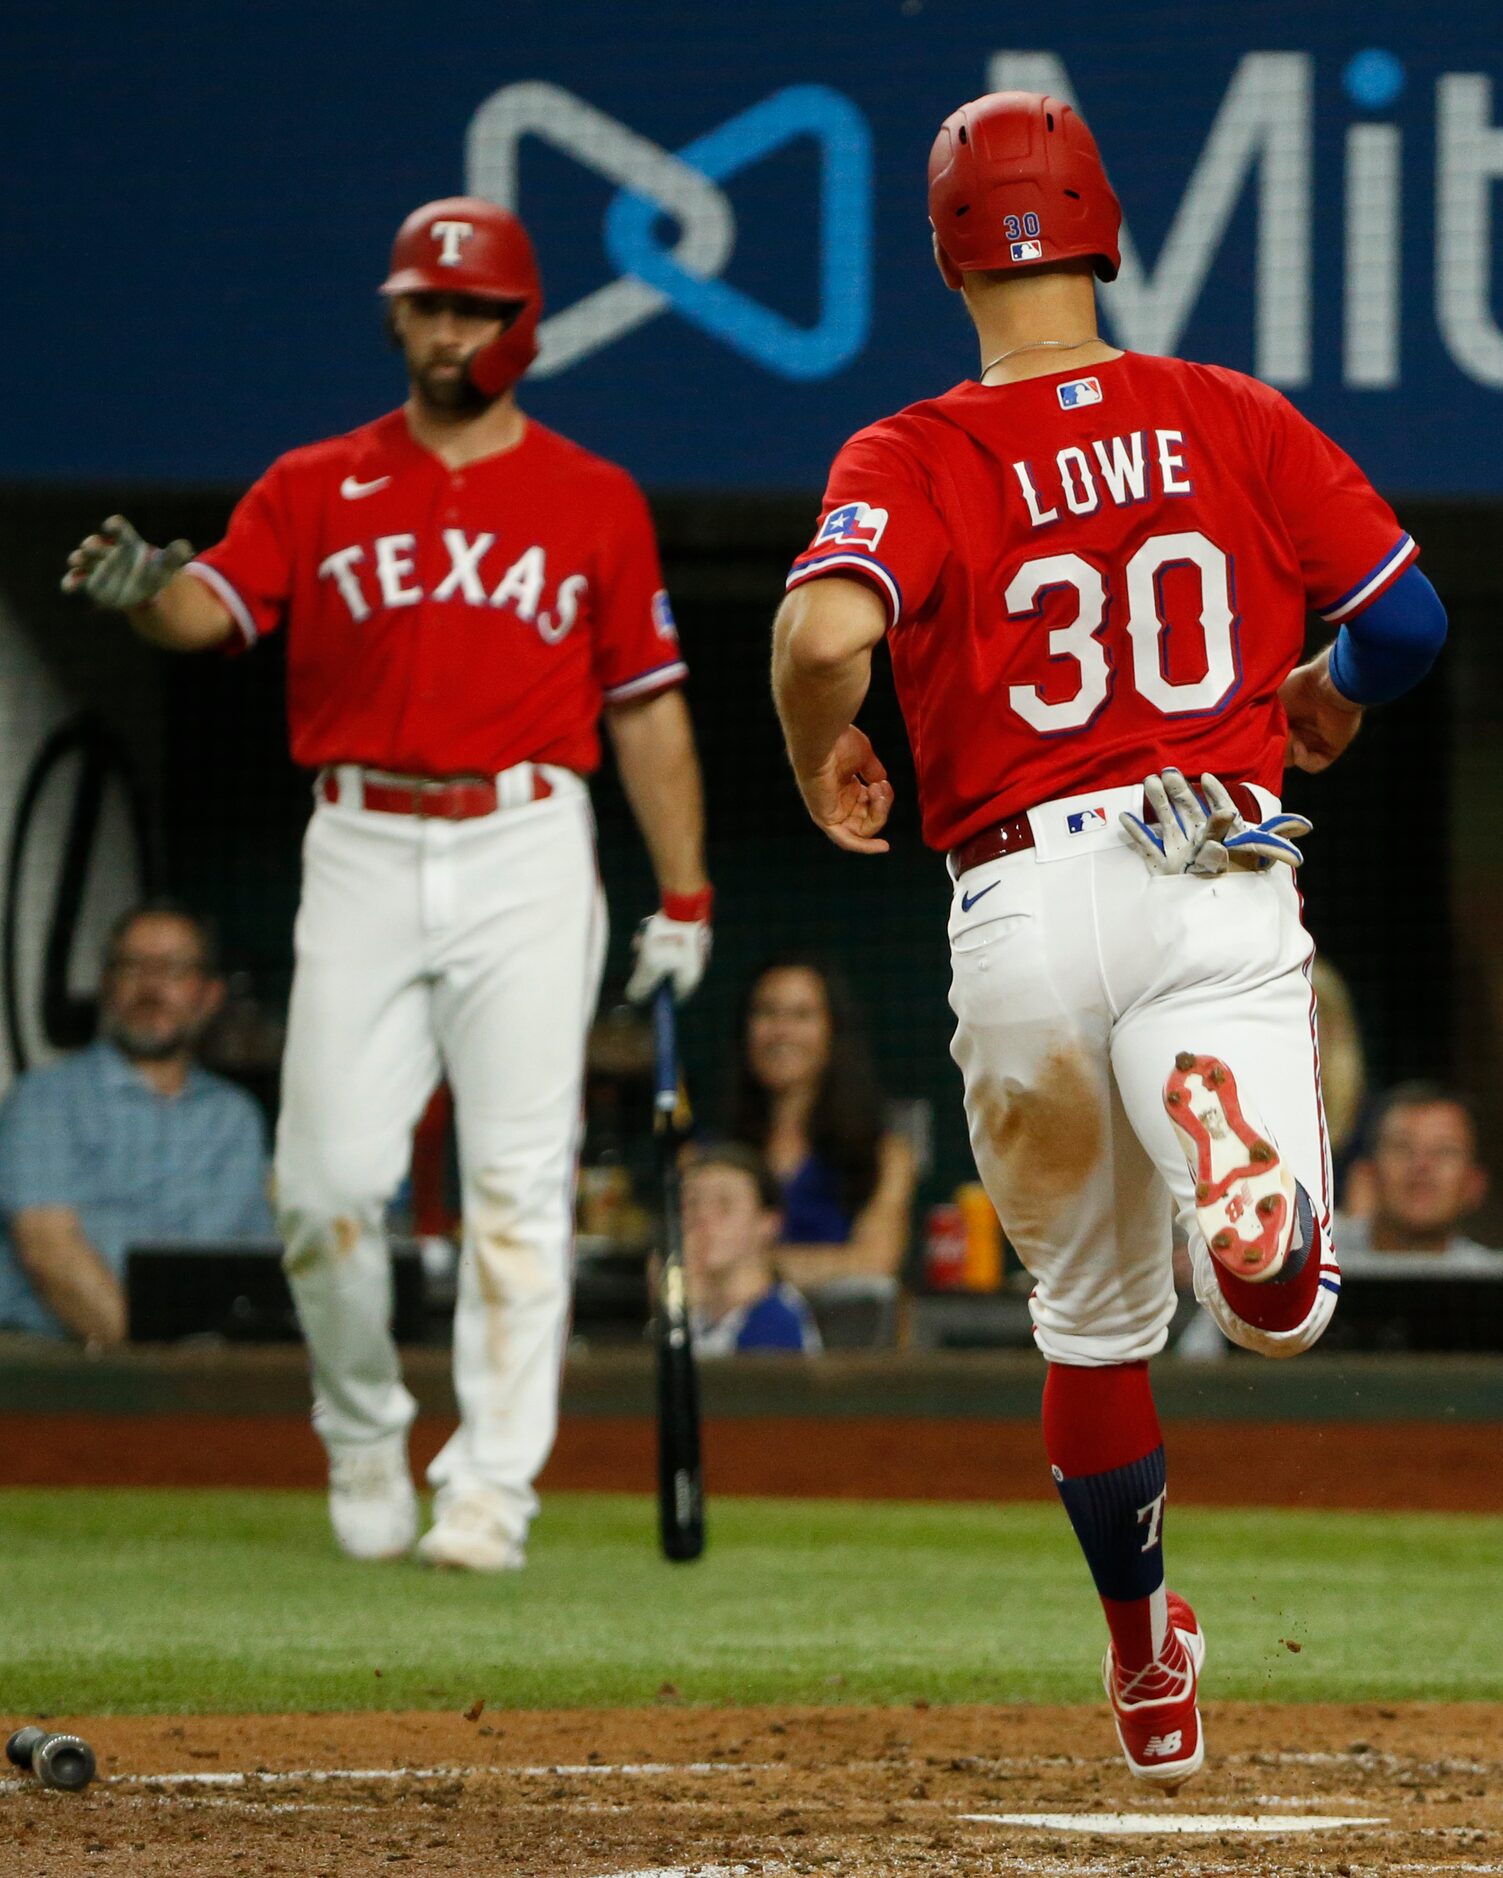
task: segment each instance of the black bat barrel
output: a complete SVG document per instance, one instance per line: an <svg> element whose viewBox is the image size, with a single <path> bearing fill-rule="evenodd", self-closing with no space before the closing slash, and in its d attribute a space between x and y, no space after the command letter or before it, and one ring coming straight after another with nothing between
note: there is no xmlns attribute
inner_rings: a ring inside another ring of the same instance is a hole
<svg viewBox="0 0 1503 1878"><path fill-rule="evenodd" d="M656 1137L663 1231L656 1314L658 1435L659 1537L664 1556L675 1563L699 1559L705 1546L704 1494L700 1445L699 1401L685 1282L679 1185L679 1075L674 1004L670 988L661 986L654 1001Z"/></svg>

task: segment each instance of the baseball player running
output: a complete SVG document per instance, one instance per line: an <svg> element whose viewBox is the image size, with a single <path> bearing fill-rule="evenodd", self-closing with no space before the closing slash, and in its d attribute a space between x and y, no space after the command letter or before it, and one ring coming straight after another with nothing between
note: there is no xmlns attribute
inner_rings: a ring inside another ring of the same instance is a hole
<svg viewBox="0 0 1503 1878"><path fill-rule="evenodd" d="M1271 1356L1307 1349L1327 1324L1338 1289L1306 933L1292 876L1305 823L1279 811L1282 768L1324 769L1356 735L1364 706L1397 697L1427 671L1445 634L1445 615L1395 517L1344 453L1266 385L1220 368L1120 352L1097 335L1093 275L1116 276L1120 212L1089 131L1071 107L1051 97L1005 92L970 103L945 121L929 159L929 204L938 269L976 324L981 376L863 430L836 457L814 542L794 565L775 632L774 687L795 774L813 821L844 850L881 854L893 789L858 727L874 645L886 634L918 772L924 839L949 859L955 1039L975 1160L1008 1233L1036 1282L1030 1310L1047 1368L1042 1420L1050 1468L1102 1599L1110 1636L1103 1677L1132 1774L1172 1788L1204 1760L1196 1691L1205 1642L1189 1603L1164 1587L1165 1460L1145 1362L1163 1347L1172 1310L1171 1212L1189 1232L1198 1295L1229 1338ZM1339 628L1333 645L1300 665L1307 608Z"/></svg>
<svg viewBox="0 0 1503 1878"><path fill-rule="evenodd" d="M586 778L598 763L601 706L628 796L652 856L663 903L641 929L629 995L645 998L666 976L682 998L699 982L709 950L711 895L703 864L701 787L678 646L646 503L628 475L523 415L514 387L535 355L542 289L529 239L518 220L484 200L455 197L418 208L398 232L383 293L411 386L405 406L364 427L283 455L242 498L223 542L195 559L182 541L157 552L117 516L73 553L64 586L124 612L144 638L178 650L253 643L286 619L291 752L318 775L308 830L276 1154L278 1210L288 1273L312 1356L316 1426L329 1454L332 1528L346 1553L371 1560L405 1554L418 1532L406 1437L415 1411L392 1340L384 1210L407 1165L413 1127L441 1074L455 1093L466 1221L453 1345L460 1427L430 1467L436 1518L417 1550L431 1564L497 1571L522 1565L537 1475L553 1443L571 1275L572 1208L585 1034L597 996L607 935Z"/></svg>

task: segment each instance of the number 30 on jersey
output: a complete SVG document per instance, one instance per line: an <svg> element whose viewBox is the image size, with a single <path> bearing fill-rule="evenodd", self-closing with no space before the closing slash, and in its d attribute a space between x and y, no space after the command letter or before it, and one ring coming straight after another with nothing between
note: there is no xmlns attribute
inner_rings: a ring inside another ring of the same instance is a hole
<svg viewBox="0 0 1503 1878"><path fill-rule="evenodd" d="M1234 636L1237 622L1227 555L1200 532L1192 531L1151 535L1134 553L1123 568L1132 684L1141 696L1166 716L1204 715L1216 711L1235 689L1239 676ZM1076 731L1090 724L1110 698L1112 682L1112 661L1099 636L1106 623L1112 594L1102 572L1078 554L1068 552L1029 559L1015 572L1003 595L1009 619L1022 621L1042 616L1044 596L1062 589L1074 591L1077 603L1073 619L1048 633L1049 657L1074 659L1079 671L1078 690L1068 700L1048 701L1037 686L1015 684L1008 689L1009 704L1032 728L1047 736ZM1160 611L1159 577L1177 565L1197 570L1200 588L1199 620L1204 640L1206 672L1194 681L1174 682L1165 673L1162 641L1168 626Z"/></svg>

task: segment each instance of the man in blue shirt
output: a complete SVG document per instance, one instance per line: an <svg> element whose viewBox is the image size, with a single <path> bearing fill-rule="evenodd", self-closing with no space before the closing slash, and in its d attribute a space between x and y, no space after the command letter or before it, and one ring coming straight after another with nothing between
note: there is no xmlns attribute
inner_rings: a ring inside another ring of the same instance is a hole
<svg viewBox="0 0 1503 1878"><path fill-rule="evenodd" d="M703 1358L756 1351L814 1355L822 1348L808 1303L792 1285L778 1281L773 1260L782 1225L780 1189L761 1154L741 1143L723 1143L692 1149L681 1172L685 1265L695 1353Z"/></svg>
<svg viewBox="0 0 1503 1878"><path fill-rule="evenodd" d="M251 1096L194 1063L197 1043L220 1006L224 991L206 928L187 911L165 901L148 903L117 920L109 936L101 992L100 1039L84 1050L18 1077L0 1108L0 1329L107 1346L125 1336L124 1260L128 1246L146 1241L275 1239L268 1199L264 1123Z"/></svg>

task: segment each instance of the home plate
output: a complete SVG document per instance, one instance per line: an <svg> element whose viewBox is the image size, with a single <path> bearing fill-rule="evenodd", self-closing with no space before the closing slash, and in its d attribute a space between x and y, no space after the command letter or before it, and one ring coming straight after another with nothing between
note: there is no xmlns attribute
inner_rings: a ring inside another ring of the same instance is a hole
<svg viewBox="0 0 1503 1878"><path fill-rule="evenodd" d="M1028 1814L962 1814L962 1820L1058 1832L1124 1836L1139 1835L1283 1834L1313 1832L1385 1824L1384 1817L1227 1815L1092 1814L1036 1813Z"/></svg>

